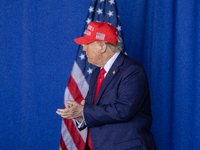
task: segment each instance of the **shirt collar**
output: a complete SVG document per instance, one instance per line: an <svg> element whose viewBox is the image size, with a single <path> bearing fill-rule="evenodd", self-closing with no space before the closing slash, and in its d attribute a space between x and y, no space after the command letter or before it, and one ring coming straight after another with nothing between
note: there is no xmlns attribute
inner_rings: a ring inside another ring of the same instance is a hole
<svg viewBox="0 0 200 150"><path fill-rule="evenodd" d="M116 59L120 53L121 52L116 52L108 61L105 65L104 68L106 72L104 75L106 76L106 75L110 69Z"/></svg>

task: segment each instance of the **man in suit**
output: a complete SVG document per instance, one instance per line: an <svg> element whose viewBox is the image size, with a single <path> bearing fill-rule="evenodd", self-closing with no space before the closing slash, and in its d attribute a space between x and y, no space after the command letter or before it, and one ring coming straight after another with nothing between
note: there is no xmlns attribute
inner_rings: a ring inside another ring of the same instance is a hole
<svg viewBox="0 0 200 150"><path fill-rule="evenodd" d="M156 149L151 131L150 130L152 122L151 107L149 88L147 77L143 68L139 63L122 53L120 44L118 42L119 38L118 37L117 30L112 26L104 22L90 22L87 29L85 36L75 39L76 44L84 45L83 49L86 53L89 63L97 66L97 68L93 71L90 82L87 97L80 104L74 101L66 100L69 106L64 109L58 109L56 112L64 118L76 120L79 131L88 126L88 135L86 143L85 150L91 150L89 149L100 150L154 150Z"/></svg>

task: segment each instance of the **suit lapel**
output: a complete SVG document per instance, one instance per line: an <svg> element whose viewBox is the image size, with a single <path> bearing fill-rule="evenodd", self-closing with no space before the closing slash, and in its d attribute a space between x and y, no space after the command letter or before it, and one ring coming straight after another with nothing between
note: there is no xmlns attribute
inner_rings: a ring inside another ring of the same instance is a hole
<svg viewBox="0 0 200 150"><path fill-rule="evenodd" d="M125 57L123 53L121 52L120 54L115 61L111 67L104 80L102 84L96 99L96 101L95 105L98 104L99 101L102 94L106 88L107 86L117 74L120 70L119 71L119 66L122 64ZM93 96L94 98L94 95Z"/></svg>

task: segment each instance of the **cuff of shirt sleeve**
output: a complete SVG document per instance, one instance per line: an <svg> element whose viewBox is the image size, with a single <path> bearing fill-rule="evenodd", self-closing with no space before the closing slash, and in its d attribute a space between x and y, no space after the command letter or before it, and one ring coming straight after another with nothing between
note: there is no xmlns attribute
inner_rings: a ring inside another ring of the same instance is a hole
<svg viewBox="0 0 200 150"><path fill-rule="evenodd" d="M83 128L85 124L85 123L84 119L82 122L80 122L76 120L75 120L78 125L77 127L79 128Z"/></svg>

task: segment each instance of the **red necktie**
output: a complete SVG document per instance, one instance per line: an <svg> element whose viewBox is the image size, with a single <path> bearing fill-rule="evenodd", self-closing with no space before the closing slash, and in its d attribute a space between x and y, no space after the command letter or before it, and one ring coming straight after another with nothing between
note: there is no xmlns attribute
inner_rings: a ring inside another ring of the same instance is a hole
<svg viewBox="0 0 200 150"><path fill-rule="evenodd" d="M104 68L102 68L98 77L96 89L94 103L92 104L95 104L98 93L102 83L104 79L104 75L106 72ZM93 150L92 145L90 133L89 131L88 136L88 146L89 146L91 150Z"/></svg>

